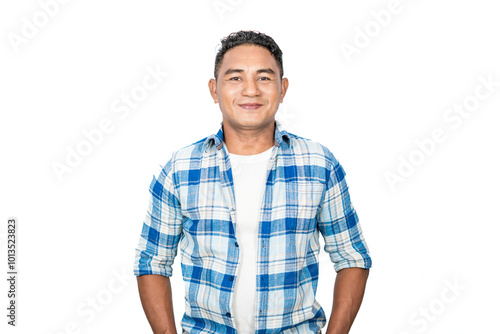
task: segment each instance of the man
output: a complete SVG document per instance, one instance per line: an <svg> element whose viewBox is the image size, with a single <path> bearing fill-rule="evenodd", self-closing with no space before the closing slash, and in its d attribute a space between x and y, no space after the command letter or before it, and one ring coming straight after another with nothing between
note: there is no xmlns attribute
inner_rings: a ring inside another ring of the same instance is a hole
<svg viewBox="0 0 500 334"><path fill-rule="evenodd" d="M154 333L176 333L170 282L173 261L180 247L182 272L185 285L185 311L182 321L182 333L320 333L326 322L325 313L315 298L318 279L319 232L324 237L325 247L337 271L332 312L326 334L348 333L362 301L371 259L358 222L358 217L351 203L342 167L326 147L285 131L275 116L288 88L288 80L283 77L282 52L272 38L261 33L242 30L225 37L216 57L214 79L209 80L209 89L214 102L219 104L222 114L221 128L217 133L176 151L150 185L151 200L137 249L135 267L142 304Z"/></svg>

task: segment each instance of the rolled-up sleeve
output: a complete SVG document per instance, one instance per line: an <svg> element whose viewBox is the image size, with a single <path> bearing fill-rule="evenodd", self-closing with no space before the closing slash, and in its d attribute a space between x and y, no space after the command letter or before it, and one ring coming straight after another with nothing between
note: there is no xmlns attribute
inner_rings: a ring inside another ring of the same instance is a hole
<svg viewBox="0 0 500 334"><path fill-rule="evenodd" d="M149 206L143 224L138 246L136 249L136 253L134 265L134 274L137 276L151 274L163 275L168 277L172 276L172 265L177 252L177 247L182 234L182 226L183 218L180 203L176 195L173 179L173 156L161 170L157 179L154 175L149 188L150 196Z"/></svg>
<svg viewBox="0 0 500 334"><path fill-rule="evenodd" d="M331 169L327 176L325 188L325 192L316 217L319 229L323 236L325 241L324 250L328 253L336 271L337 272L343 269L355 267L368 269L372 266L372 261L367 244L364 239L359 221L358 216L351 202L345 178L345 171L332 154L328 152L332 162Z"/></svg>

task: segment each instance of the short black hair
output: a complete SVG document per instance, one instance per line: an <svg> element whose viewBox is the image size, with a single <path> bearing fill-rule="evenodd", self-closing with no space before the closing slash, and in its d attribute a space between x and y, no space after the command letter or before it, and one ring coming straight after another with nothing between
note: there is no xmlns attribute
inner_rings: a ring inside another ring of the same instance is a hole
<svg viewBox="0 0 500 334"><path fill-rule="evenodd" d="M283 70L282 51L274 40L274 39L267 35L256 31L237 31L239 32L234 32L221 40L221 46L216 55L214 73L215 79L217 79L218 74L221 63L226 52L235 47L242 45L254 45L266 48L273 56L278 64L280 71L280 77L283 78L284 71Z"/></svg>

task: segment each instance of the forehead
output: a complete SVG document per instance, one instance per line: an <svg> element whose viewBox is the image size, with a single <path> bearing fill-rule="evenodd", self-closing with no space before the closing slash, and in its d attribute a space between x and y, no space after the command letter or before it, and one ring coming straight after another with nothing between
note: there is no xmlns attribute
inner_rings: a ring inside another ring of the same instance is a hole
<svg viewBox="0 0 500 334"><path fill-rule="evenodd" d="M227 51L224 56L221 63L221 69L234 68L249 69L255 67L261 68L262 67L278 69L278 65L274 57L269 50L263 47L255 45L241 45Z"/></svg>

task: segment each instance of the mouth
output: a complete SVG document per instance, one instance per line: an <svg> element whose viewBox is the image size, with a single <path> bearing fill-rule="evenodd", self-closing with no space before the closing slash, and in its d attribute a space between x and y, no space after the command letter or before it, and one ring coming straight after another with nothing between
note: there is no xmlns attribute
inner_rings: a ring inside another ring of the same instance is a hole
<svg viewBox="0 0 500 334"><path fill-rule="evenodd" d="M262 105L263 104L253 103L246 103L244 104L238 104L242 109L249 110L255 110L261 107Z"/></svg>

